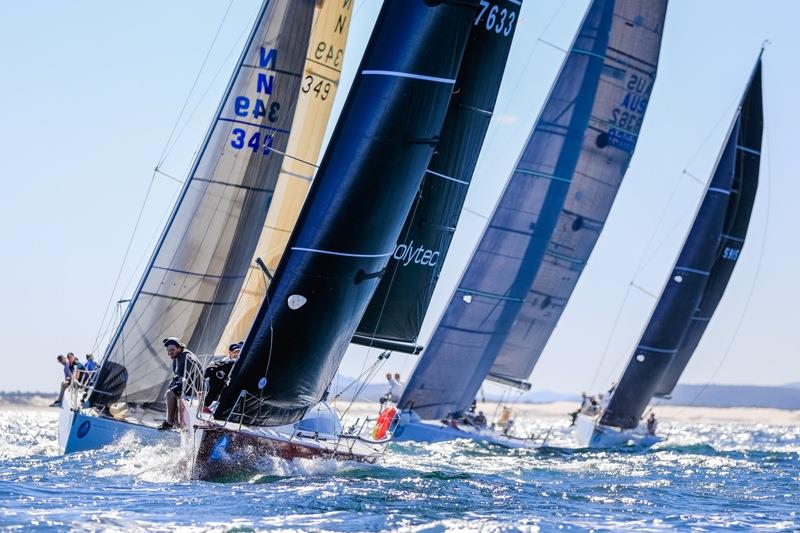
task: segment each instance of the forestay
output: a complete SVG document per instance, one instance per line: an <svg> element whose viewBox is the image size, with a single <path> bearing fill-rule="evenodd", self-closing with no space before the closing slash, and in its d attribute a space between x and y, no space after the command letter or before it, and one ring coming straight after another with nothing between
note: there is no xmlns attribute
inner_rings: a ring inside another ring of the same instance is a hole
<svg viewBox="0 0 800 533"><path fill-rule="evenodd" d="M292 423L323 398L393 251L440 134L456 75L478 2L431 2L427 0L385 0L351 90L289 242L243 350L214 414L215 418L268 426Z"/></svg>
<svg viewBox="0 0 800 533"><path fill-rule="evenodd" d="M250 263L279 174L291 127L314 13L314 0L266 0L263 5L213 122L153 255L119 327L107 348L91 402L96 405L121 400L162 408L164 392L172 370L160 340L166 337L181 337L195 353L210 353L215 347L228 319Z"/></svg>
<svg viewBox="0 0 800 533"><path fill-rule="evenodd" d="M472 257L401 400L402 407L415 409L423 418L440 418L466 409L491 369L490 379L517 384L528 377L551 334L600 233L634 149L655 78L667 0L593 0L536 124Z"/></svg>
<svg viewBox="0 0 800 533"><path fill-rule="evenodd" d="M326 0L318 3L304 67L301 89L293 122L281 171L252 262L239 297L217 347L216 353L224 353L229 344L245 338L264 299L270 280L254 260L260 258L270 273L274 273L296 221L316 170L316 165L339 83L354 0Z"/></svg>
<svg viewBox="0 0 800 533"><path fill-rule="evenodd" d="M656 396L667 396L671 393L693 354L721 299L729 282L745 241L758 186L763 127L761 72L761 63L759 59L741 106L738 119L738 137L736 141L736 154L734 164L734 180L722 236L704 293L679 348L664 374L656 391Z"/></svg>
<svg viewBox="0 0 800 533"><path fill-rule="evenodd" d="M438 146L425 174L418 196L407 218L385 273L353 339L356 343L407 352L417 351L417 339L456 226L493 112L521 7L521 0L484 1L473 25L455 85Z"/></svg>
<svg viewBox="0 0 800 533"><path fill-rule="evenodd" d="M635 428L678 349L704 293L712 268L717 257L731 192L736 162L737 142L740 126L738 120L734 121L710 182L671 274L638 344L601 418L600 423L627 429Z"/></svg>

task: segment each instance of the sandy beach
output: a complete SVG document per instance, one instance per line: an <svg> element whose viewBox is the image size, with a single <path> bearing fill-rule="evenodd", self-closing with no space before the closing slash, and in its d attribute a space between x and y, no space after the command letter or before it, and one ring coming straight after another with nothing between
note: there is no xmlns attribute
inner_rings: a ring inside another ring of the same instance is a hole
<svg viewBox="0 0 800 533"><path fill-rule="evenodd" d="M659 419L666 422L705 423L742 423L776 425L800 425L800 410L789 410L765 408L724 408L685 406L662 406L653 408ZM518 403L510 404L517 417L524 419L545 419L550 420L559 419L568 420L567 414L578 407L577 403L563 401L547 403ZM51 410L55 413L58 410L48 407L52 399L46 396L30 396L23 401L19 401L0 395L0 410ZM376 404L367 402L355 402L349 411L349 415L358 417L366 415L376 416L378 409ZM478 403L478 408L491 417L493 413L499 412L497 403L493 402ZM346 402L341 402L336 406L341 410L347 407Z"/></svg>

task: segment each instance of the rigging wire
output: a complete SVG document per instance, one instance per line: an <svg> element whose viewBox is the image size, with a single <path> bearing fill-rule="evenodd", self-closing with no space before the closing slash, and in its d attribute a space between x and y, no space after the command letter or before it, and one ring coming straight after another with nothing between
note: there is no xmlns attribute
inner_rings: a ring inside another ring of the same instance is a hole
<svg viewBox="0 0 800 533"><path fill-rule="evenodd" d="M134 241L136 234L141 223L146 206L151 194L156 175L161 174L175 180L173 176L168 176L159 170L168 152L168 146L180 121L197 84L230 10L234 0L230 0L207 53L196 76L191 89L185 100L180 113L165 144L158 162L154 170L149 183L132 231L119 269L99 326L92 348L92 353L97 353L101 338L105 336L104 330L109 311L113 303L115 294Z"/></svg>
<svg viewBox="0 0 800 533"><path fill-rule="evenodd" d="M767 167L765 189L766 211L762 237L761 248L759 252L755 273L741 313L734 329L734 333L731 337L721 359L706 382L689 402L677 414L685 412L688 408L693 406L715 378L730 354L734 344L739 335L751 301L755 293L755 289L763 263L766 247L771 210L771 190L772 180L770 155L771 157L769 130L765 125L764 135L768 158L766 156ZM769 124L766 107L764 113L764 123Z"/></svg>
<svg viewBox="0 0 800 533"><path fill-rule="evenodd" d="M632 289L636 289L653 298L653 294L637 284L636 280L657 256L656 252L671 238L678 227L685 223L685 214L693 209L689 206L676 220L665 233L655 246L656 239L670 209L669 209L676 197L678 189L682 181L681 177L685 175L694 181L704 184L688 170L695 162L698 156L710 141L712 137L726 117L730 117L729 109L737 105L741 97L737 96L733 101L726 106L715 123L689 158L680 176L674 182L667 200L664 204L654 230L651 235L632 275L608 336L600 359L597 364L589 390L594 390L601 370L604 366L610 351L611 345L621 323L622 314L626 310ZM613 375L613 369L606 374Z"/></svg>

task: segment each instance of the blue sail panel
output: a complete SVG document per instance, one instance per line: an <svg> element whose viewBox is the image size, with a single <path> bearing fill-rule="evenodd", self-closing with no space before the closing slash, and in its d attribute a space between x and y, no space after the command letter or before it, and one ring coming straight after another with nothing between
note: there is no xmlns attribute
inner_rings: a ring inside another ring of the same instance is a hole
<svg viewBox="0 0 800 533"><path fill-rule="evenodd" d="M471 401L490 370L505 381L526 380L553 328L599 233L632 153L655 75L666 5L666 1L620 0L594 0L590 6L529 139L465 271L402 398L401 405L415 409L423 418L440 418L464 409Z"/></svg>

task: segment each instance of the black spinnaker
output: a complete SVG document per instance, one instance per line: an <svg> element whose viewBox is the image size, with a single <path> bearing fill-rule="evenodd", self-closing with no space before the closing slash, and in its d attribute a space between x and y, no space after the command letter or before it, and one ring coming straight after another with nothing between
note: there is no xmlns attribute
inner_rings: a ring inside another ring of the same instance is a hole
<svg viewBox="0 0 800 533"><path fill-rule="evenodd" d="M438 140L466 42L477 11L478 1L386 0L384 4L350 92L297 223L235 369L214 413L216 419L230 419L253 425L273 426L291 423L324 398L345 351L386 267Z"/></svg>
<svg viewBox="0 0 800 533"><path fill-rule="evenodd" d="M600 424L629 429L637 427L644 411L666 377L670 391L688 361L704 330L707 320L699 327L697 317L709 318L722 296L733 269L728 263L737 260L746 232L757 186L761 134L763 127L761 103L760 58L736 113L707 190L674 268L640 340L600 420Z"/></svg>
<svg viewBox="0 0 800 533"><path fill-rule="evenodd" d="M355 343L406 352L418 351L417 339L456 226L493 112L521 7L521 0L499 0L483 6L473 24L437 148L427 169L418 195L405 223L387 268L353 339Z"/></svg>
<svg viewBox="0 0 800 533"><path fill-rule="evenodd" d="M667 0L594 0L590 5L536 124L476 249L399 403L403 408L415 410L423 419L438 419L463 411L472 401L486 376L504 383L523 385L549 338L600 233L632 155L656 75Z"/></svg>

